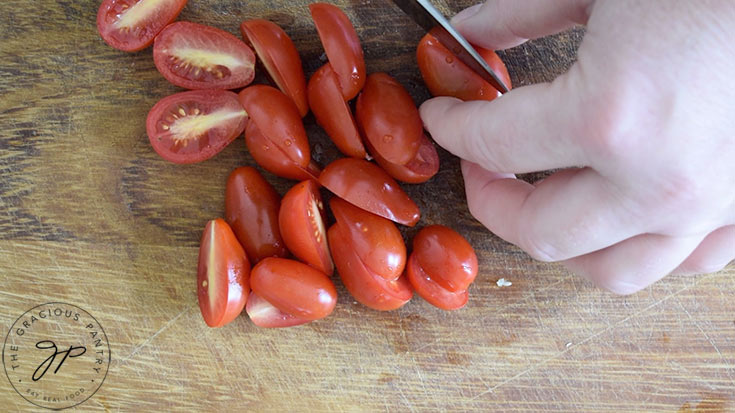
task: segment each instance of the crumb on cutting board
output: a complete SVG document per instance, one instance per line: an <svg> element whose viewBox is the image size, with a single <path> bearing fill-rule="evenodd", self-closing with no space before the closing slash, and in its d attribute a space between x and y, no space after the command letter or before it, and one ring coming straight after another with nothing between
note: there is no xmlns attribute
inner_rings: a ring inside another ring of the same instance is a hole
<svg viewBox="0 0 735 413"><path fill-rule="evenodd" d="M498 287L505 287L512 286L512 282L509 281L504 278L500 278L496 283Z"/></svg>

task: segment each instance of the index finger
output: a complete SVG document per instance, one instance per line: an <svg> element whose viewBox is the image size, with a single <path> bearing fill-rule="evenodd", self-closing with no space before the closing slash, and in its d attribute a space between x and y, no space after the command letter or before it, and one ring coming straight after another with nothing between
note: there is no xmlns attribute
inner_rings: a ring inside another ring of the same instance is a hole
<svg viewBox="0 0 735 413"><path fill-rule="evenodd" d="M571 95L563 91L569 74L564 74L552 83L537 84L516 89L491 102L483 101L463 102L457 99L442 97L428 100L420 106L420 113L425 126L436 142L454 155L480 165L489 170L508 173L523 173L575 166L584 166L586 162L582 147L577 144L573 127L578 123L579 113L573 109L576 105L569 101Z"/></svg>

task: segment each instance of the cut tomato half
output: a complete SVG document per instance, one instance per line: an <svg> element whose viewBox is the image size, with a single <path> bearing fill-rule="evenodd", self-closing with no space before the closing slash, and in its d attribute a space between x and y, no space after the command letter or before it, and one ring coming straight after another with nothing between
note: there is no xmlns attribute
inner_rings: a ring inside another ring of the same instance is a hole
<svg viewBox="0 0 735 413"><path fill-rule="evenodd" d="M333 197L330 201L330 207L336 219L336 224L347 238L350 246L368 269L373 273L389 281L395 280L402 275L406 261L406 248L400 232L393 222L357 207L337 197Z"/></svg>
<svg viewBox="0 0 735 413"><path fill-rule="evenodd" d="M350 247L349 237L335 224L327 232L332 251L335 264L342 282L350 293L357 301L370 308L382 311L394 310L403 306L412 298L413 292L411 286L404 275L395 280L387 280L369 270L360 259L354 249Z"/></svg>
<svg viewBox="0 0 735 413"><path fill-rule="evenodd" d="M107 44L117 49L130 52L138 51L147 47L154 41L155 36L177 17L186 4L188 0L104 0L100 6L97 16L97 25L100 35Z"/></svg>
<svg viewBox="0 0 735 413"><path fill-rule="evenodd" d="M282 312L264 299L253 292L251 292L248 298L246 306L246 311L250 319L256 326L266 328L279 328L290 327L304 324L311 321L304 319Z"/></svg>
<svg viewBox="0 0 735 413"><path fill-rule="evenodd" d="M423 134L419 148L414 158L403 165L396 164L389 162L378 153L371 145L369 141L366 141L366 146L376 161L391 177L402 182L414 184L426 182L434 176L438 172L440 163L438 154L435 147L425 134Z"/></svg>
<svg viewBox="0 0 735 413"><path fill-rule="evenodd" d="M418 66L425 83L433 96L452 96L466 101L475 100L485 100L489 101L498 97L502 94L467 66L456 58L452 52L443 45L431 34L426 34L420 42L417 48L417 56ZM511 88L511 80L506 66L495 52L475 46L476 50L509 89Z"/></svg>
<svg viewBox="0 0 735 413"><path fill-rule="evenodd" d="M306 82L299 53L290 38L281 27L271 21L260 19L244 21L240 26L243 39L251 44L270 77L280 90L294 101L302 117L308 113L309 109L306 92Z"/></svg>
<svg viewBox="0 0 735 413"><path fill-rule="evenodd" d="M199 306L205 322L211 327L220 327L234 320L242 311L246 303L249 292L249 283L250 265L245 253L228 224L223 219L216 219L208 222L201 238L197 276L197 287Z"/></svg>
<svg viewBox="0 0 735 413"><path fill-rule="evenodd" d="M256 163L266 170L278 176L289 179L301 181L311 179L316 180L321 172L320 168L312 159L305 168L295 163L270 139L263 134L254 122L249 122L246 129L245 138L246 144L249 151Z"/></svg>
<svg viewBox="0 0 735 413"><path fill-rule="evenodd" d="M147 133L151 144L156 152L165 159L177 163L193 163L208 159L218 153L243 132L247 119L247 114L240 105L235 93L221 90L181 92L164 98L155 104L148 114L146 125Z"/></svg>
<svg viewBox="0 0 735 413"><path fill-rule="evenodd" d="M332 274L334 270L332 259L329 250L323 218L324 214L323 205L317 183L312 180L306 180L292 187L283 198L279 213L279 227L287 248L299 259L328 275Z"/></svg>
<svg viewBox="0 0 735 413"><path fill-rule="evenodd" d="M240 167L231 172L227 180L225 192L225 217L245 250L252 264L256 263L265 258L275 256L284 258L288 253L278 226L278 216L281 198L273 187L254 167Z"/></svg>
<svg viewBox="0 0 735 413"><path fill-rule="evenodd" d="M411 97L404 87L388 74L384 73L374 73L368 76L363 90L357 101L356 108L356 118L366 139L373 148L373 153L377 153L383 158L390 162L401 165L405 164L415 158L420 145L423 132L423 125L417 108Z"/></svg>
<svg viewBox="0 0 735 413"><path fill-rule="evenodd" d="M307 91L309 102L318 124L325 130L332 141L343 154L357 158L365 158L366 154L364 146L354 118L349 106L343 99L338 80L329 62L318 70L311 78L308 84Z"/></svg>
<svg viewBox="0 0 735 413"><path fill-rule="evenodd" d="M406 274L408 279L418 295L431 304L441 309L448 310L455 310L464 307L468 301L469 295L467 290L451 291L444 288L427 274L418 263L414 253L409 257L406 269Z"/></svg>
<svg viewBox="0 0 735 413"><path fill-rule="evenodd" d="M250 84L254 78L255 55L249 47L241 40L229 33L213 27L189 22L179 21L169 25L155 38L153 54L156 67L163 76L174 85L189 89L237 89Z"/></svg>
<svg viewBox="0 0 735 413"><path fill-rule="evenodd" d="M266 258L258 263L251 272L251 288L258 295L283 312L307 320L314 320L323 318L329 315L335 307L337 298L336 289L330 279L322 272L298 261L281 258Z"/></svg>
<svg viewBox="0 0 735 413"><path fill-rule="evenodd" d="M319 177L320 183L339 197L365 210L404 225L413 226L417 223L420 217L420 212L418 207L389 175L378 166L365 160L352 158L341 158L326 166Z"/></svg>
<svg viewBox="0 0 735 413"><path fill-rule="evenodd" d="M365 84L366 70L362 47L356 32L349 19L342 10L332 4L322 3L309 4L310 11L318 33L328 59L338 78L344 100L351 100L357 95Z"/></svg>

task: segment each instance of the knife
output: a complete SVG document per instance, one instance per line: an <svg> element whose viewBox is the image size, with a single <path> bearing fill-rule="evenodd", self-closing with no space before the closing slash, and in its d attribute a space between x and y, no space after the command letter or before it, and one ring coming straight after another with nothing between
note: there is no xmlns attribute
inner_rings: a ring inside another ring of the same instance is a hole
<svg viewBox="0 0 735 413"><path fill-rule="evenodd" d="M457 58L490 84L501 93L507 93L509 89L465 38L453 28L447 19L427 0L393 0L393 2L419 25L436 38L439 42L450 50Z"/></svg>

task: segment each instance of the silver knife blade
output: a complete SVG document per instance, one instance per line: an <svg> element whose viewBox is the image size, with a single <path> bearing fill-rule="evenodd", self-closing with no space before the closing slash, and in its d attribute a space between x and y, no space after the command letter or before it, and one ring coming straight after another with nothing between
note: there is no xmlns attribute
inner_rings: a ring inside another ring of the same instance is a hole
<svg viewBox="0 0 735 413"><path fill-rule="evenodd" d="M427 0L392 0L396 5L447 48L462 62L502 93L507 93L509 89L465 38L453 28L447 19Z"/></svg>

